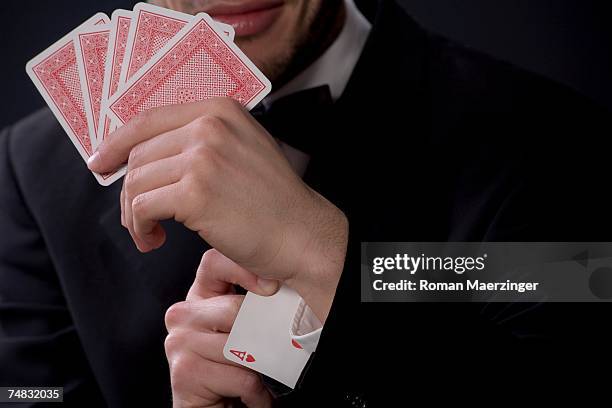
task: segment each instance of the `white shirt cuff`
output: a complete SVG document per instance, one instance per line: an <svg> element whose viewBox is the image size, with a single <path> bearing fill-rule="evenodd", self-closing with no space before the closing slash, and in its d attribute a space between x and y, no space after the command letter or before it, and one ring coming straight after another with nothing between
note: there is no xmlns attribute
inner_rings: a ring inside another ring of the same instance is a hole
<svg viewBox="0 0 612 408"><path fill-rule="evenodd" d="M302 298L295 315L291 329L292 344L296 347L304 349L310 353L314 352L318 344L323 325Z"/></svg>

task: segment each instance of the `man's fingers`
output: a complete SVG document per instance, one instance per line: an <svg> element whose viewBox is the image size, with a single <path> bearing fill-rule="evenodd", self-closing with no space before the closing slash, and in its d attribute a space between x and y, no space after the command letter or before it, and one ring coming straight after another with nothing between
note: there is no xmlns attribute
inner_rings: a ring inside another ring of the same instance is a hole
<svg viewBox="0 0 612 408"><path fill-rule="evenodd" d="M169 359L170 373L173 392L173 396L180 398L183 395L200 395L205 390L221 397L230 398L239 398L250 408L267 408L271 406L272 399L261 378L258 374L245 368L203 359L192 352L190 353L182 353L173 359Z"/></svg>
<svg viewBox="0 0 612 408"><path fill-rule="evenodd" d="M127 228L125 221L124 214L125 189L123 185L120 194L120 198L121 218L121 224L122 226Z"/></svg>
<svg viewBox="0 0 612 408"><path fill-rule="evenodd" d="M133 148L130 152L128 158L128 172L132 170L145 165L149 163L180 154L185 144L184 139L186 135L184 126L161 134L157 136L144 141Z"/></svg>
<svg viewBox="0 0 612 408"><path fill-rule="evenodd" d="M271 396L257 373L225 359L223 349L234 321L244 297L237 295L227 295L206 299L180 302L171 306L166 313L165 322L169 332L164 345L169 365L174 400L181 400L198 406L216 402L226 398L240 398L249 408L269 407L272 401Z"/></svg>
<svg viewBox="0 0 612 408"><path fill-rule="evenodd" d="M177 206L180 207L181 203L177 203L176 197L180 197L179 190L181 182L171 184L166 185L156 189L147 191L134 197L130 203L132 216L133 230L135 238L146 243L148 247L139 249L146 251L160 247L165 242L165 235L159 221L177 217Z"/></svg>
<svg viewBox="0 0 612 408"><path fill-rule="evenodd" d="M245 269L231 260L215 249L211 249L204 253L193 284L188 293L187 299L200 298L209 298L230 293L233 285L238 285L247 290L263 296L270 296L277 292L280 285L278 281L259 278L253 273Z"/></svg>
<svg viewBox="0 0 612 408"><path fill-rule="evenodd" d="M91 157L88 162L89 169L98 173L103 173L112 171L128 161L128 157L132 149L137 145L156 136L184 126L203 115L213 115L220 116L230 110L239 109L240 105L229 98L213 98L208 100L180 105L172 105L152 109L142 112L112 134L99 146L97 151Z"/></svg>
<svg viewBox="0 0 612 408"><path fill-rule="evenodd" d="M176 183L181 179L183 172L184 162L180 155L162 159L139 167L131 170L125 175L124 185L125 193L129 199L133 200L134 198L143 193Z"/></svg>
<svg viewBox="0 0 612 408"><path fill-rule="evenodd" d="M271 395L265 386L260 375L253 371L242 367L236 367L231 365L215 363L211 361L209 366L206 371L210 377L210 381L207 381L209 389L219 395L232 398L240 398L245 405L250 408L269 408L272 403Z"/></svg>
<svg viewBox="0 0 612 408"><path fill-rule="evenodd" d="M127 161L131 150L137 145L155 136L183 126L203 113L203 105L199 103L194 103L181 106L168 106L151 109L141 113L111 134L108 139L101 143L97 150L88 161L88 167L95 172L102 173L114 170Z"/></svg>
<svg viewBox="0 0 612 408"><path fill-rule="evenodd" d="M128 231L138 249L143 252L147 252L155 248L151 246L151 245L139 238L134 234L131 204L132 200L126 192L125 178L120 196L121 208L121 220L122 224Z"/></svg>
<svg viewBox="0 0 612 408"><path fill-rule="evenodd" d="M132 207L134 198L144 193L178 182L181 178L183 170L183 162L179 156L175 156L166 158L129 170L124 180L123 195L120 199L124 201L122 205L122 219L136 242L139 249L145 251L156 248L163 243L159 236L153 235L154 240L151 239L151 234L145 235L135 229Z"/></svg>
<svg viewBox="0 0 612 408"><path fill-rule="evenodd" d="M167 358L170 361L174 356L184 352L189 349L203 359L214 361L218 363L233 365L237 367L241 367L238 363L232 362L224 357L223 350L228 338L228 333L212 332L205 332L186 329L175 329L170 332L166 338L164 345Z"/></svg>
<svg viewBox="0 0 612 408"><path fill-rule="evenodd" d="M171 332L178 329L184 329L207 332L214 332L229 333L245 296L237 295L229 295L197 301L187 301L179 302L173 305L166 311L165 322L168 331Z"/></svg>

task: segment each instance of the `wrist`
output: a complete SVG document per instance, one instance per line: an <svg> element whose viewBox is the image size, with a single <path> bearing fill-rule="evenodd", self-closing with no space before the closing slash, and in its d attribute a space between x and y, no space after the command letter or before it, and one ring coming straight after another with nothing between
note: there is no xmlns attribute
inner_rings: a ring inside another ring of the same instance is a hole
<svg viewBox="0 0 612 408"><path fill-rule="evenodd" d="M287 285L297 291L323 324L331 308L337 286L344 267L348 240L348 231L349 225L346 216L336 207L317 193L313 192L317 197L318 204L314 214L307 218L310 222L308 226L308 237L300 247L300 255L295 258L297 262L294 275L286 281Z"/></svg>

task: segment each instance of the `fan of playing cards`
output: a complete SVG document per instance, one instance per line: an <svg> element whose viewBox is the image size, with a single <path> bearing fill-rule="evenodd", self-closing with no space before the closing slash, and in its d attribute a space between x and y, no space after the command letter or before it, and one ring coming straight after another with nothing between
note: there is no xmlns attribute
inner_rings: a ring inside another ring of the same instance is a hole
<svg viewBox="0 0 612 408"><path fill-rule="evenodd" d="M233 98L248 109L258 104L271 90L271 83L234 43L234 31L232 27L212 20L208 14L200 13L194 16L139 2L132 11L116 10L110 20L104 13L98 13L30 61L26 67L27 72L58 120L85 161L92 155L98 145L113 131L142 111L161 106L199 101L216 96ZM112 174L93 174L101 185L108 186L125 174L124 168Z"/></svg>

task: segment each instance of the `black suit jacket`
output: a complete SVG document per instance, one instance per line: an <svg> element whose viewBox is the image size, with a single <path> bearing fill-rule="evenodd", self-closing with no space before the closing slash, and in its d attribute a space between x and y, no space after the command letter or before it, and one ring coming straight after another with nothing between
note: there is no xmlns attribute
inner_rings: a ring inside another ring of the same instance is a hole
<svg viewBox="0 0 612 408"><path fill-rule="evenodd" d="M590 325L581 313L602 317L611 311L608 305L542 305L484 309L480 304L360 304L360 241L610 240L609 198L603 192L609 172L602 140L611 136L610 113L565 88L431 34L419 27L392 1L381 2L376 13L373 30L347 88L331 112L315 120L304 111L296 128L310 137L312 160L304 178L310 185L341 208L349 217L351 233L345 270L317 352L299 390L281 400L286 406L320 403L324 406L353 406L363 399L373 406L411 401L410 391L466 383L465 367L482 368L485 373L478 381L497 379L520 368L525 375L542 370L541 360L516 358L552 350L552 346L578 338L605 339L601 322ZM167 245L151 254L140 254L119 222L118 183L108 189L97 185L51 113L45 108L2 132L0 142L0 385L64 385L66 401L76 406L169 406L171 396L163 343L165 333L163 318L166 307L184 298L206 244L179 224L167 223ZM497 353L487 353L492 344Z"/></svg>

